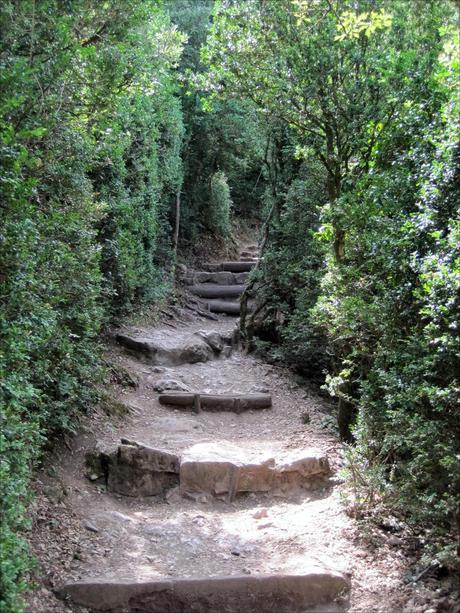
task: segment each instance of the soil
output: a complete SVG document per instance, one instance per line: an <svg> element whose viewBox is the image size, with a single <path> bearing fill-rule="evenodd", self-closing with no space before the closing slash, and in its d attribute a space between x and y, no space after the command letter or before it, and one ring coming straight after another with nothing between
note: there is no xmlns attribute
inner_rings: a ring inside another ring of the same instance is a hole
<svg viewBox="0 0 460 613"><path fill-rule="evenodd" d="M83 613L83 608L59 601L52 592L67 581L99 577L135 578L242 574L297 570L309 560L317 560L349 575L352 583L350 601L331 604L322 611L431 613L454 611L455 596L437 580L429 579L415 583L409 580L416 560L404 533L359 523L346 513L340 471L343 464L343 450L332 426L334 407L312 389L298 385L290 371L264 363L261 359L235 351L231 356L201 363L159 368L138 360L113 342L107 342L107 360L139 384L134 387L108 382L105 391L108 401L83 420L79 434L70 440L64 440L47 456L34 481L35 500L31 508L32 526L29 542L38 561L36 576L37 589L27 593L28 613ZM232 503L209 499L187 500L174 491L168 497L129 498L108 493L103 485L91 482L85 475L85 454L101 442L107 446L118 444L122 436L176 453L198 441L229 441L248 448L279 450L313 448L326 452L334 474L329 484L320 490L296 492L286 499L268 494L238 495ZM238 414L177 411L160 405L153 387L160 379L172 379L200 392L257 392L269 390L273 398L273 409ZM215 322L197 317L191 321L172 320L155 332L179 337L200 330L229 331L238 321L224 316Z"/></svg>

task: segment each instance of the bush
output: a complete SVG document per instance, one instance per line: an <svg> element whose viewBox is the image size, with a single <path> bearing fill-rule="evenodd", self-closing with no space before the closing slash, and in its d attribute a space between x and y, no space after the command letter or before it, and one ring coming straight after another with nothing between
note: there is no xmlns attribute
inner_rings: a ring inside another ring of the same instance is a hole
<svg viewBox="0 0 460 613"><path fill-rule="evenodd" d="M229 188L225 174L219 170L211 177L210 194L210 201L206 223L209 230L214 233L225 238L229 238L231 234L231 213L232 203Z"/></svg>
<svg viewBox="0 0 460 613"><path fill-rule="evenodd" d="M155 2L107 2L100 6L79 3L5 1L0 5L0 92L0 215L1 304L0 319L0 611L21 611L20 595L29 561L24 534L29 477L45 441L60 431L74 431L79 416L94 404L101 371L97 338L102 326L113 313L127 311L136 302L149 299L167 285L169 261L165 259L168 209L182 181L180 153L183 132L173 69L180 54L182 37L172 28Z"/></svg>

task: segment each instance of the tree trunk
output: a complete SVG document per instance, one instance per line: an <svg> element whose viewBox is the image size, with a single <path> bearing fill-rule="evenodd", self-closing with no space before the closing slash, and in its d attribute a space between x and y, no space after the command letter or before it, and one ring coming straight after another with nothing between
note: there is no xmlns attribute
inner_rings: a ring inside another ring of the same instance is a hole
<svg viewBox="0 0 460 613"><path fill-rule="evenodd" d="M175 224L173 240L173 247L175 256L177 253L179 237L180 224L181 204L181 195L179 189L176 194L176 205Z"/></svg>
<svg viewBox="0 0 460 613"><path fill-rule="evenodd" d="M334 173L328 171L327 187L330 205L333 216L333 222L332 222L334 231L333 248L336 262L340 262L344 259L345 253L345 232L341 225L335 217L334 213L334 209L341 190L341 178L338 172Z"/></svg>

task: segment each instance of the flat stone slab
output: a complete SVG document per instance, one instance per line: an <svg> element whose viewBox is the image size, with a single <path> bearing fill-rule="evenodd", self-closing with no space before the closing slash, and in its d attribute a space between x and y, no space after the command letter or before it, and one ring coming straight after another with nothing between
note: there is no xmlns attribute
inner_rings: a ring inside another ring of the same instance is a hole
<svg viewBox="0 0 460 613"><path fill-rule="evenodd" d="M312 449L298 450L283 453L276 457L273 453L249 450L227 442L222 442L199 443L184 451L181 458L180 471L180 492L185 496L202 493L225 498L232 500L237 493L260 492L274 492L280 495L286 494L296 489L302 488L309 489L319 481L323 481L331 474L327 457L322 452Z"/></svg>
<svg viewBox="0 0 460 613"><path fill-rule="evenodd" d="M272 404L272 399L270 394L263 394L259 393L249 394L208 394L181 392L166 392L159 395L159 404L176 406L180 407L193 408L196 413L202 410L213 411L229 411L239 414L245 411L271 408Z"/></svg>
<svg viewBox="0 0 460 613"><path fill-rule="evenodd" d="M58 592L58 597L70 599L75 603L95 611L139 611L149 613L304 613L307 608L345 596L350 588L349 580L339 572L313 564L295 574L251 575L234 575L217 577L165 579L161 578L149 581L111 580L80 581L66 584Z"/></svg>
<svg viewBox="0 0 460 613"><path fill-rule="evenodd" d="M198 335L193 334L183 337L160 335L147 336L142 334L118 333L116 337L117 342L146 360L153 364L167 366L172 366L187 363L192 363L205 362L213 358L214 354L213 350L205 340Z"/></svg>

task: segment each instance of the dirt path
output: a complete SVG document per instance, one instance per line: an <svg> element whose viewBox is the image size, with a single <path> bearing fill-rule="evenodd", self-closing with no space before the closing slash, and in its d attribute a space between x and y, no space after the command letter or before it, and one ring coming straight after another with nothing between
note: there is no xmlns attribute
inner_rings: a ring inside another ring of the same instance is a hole
<svg viewBox="0 0 460 613"><path fill-rule="evenodd" d="M400 611L429 612L427 591L416 593L405 582L407 562L398 538L383 530L358 536L355 522L346 515L341 500L340 470L342 449L331 429L331 406L312 391L299 386L287 370L271 366L236 350L229 356L198 363L159 367L135 357L114 343L108 349L109 360L139 383L134 388L111 384L106 392L130 411L115 419L99 412L88 419L82 433L56 451L37 481L38 496L32 510L34 521L32 545L41 563L41 590L29 595L29 612L77 613L88 609L57 600L51 591L64 583L84 579L148 580L154 577L188 577L274 574L298 571L307 565L318 564L338 570L351 579L350 597L312 610L362 613ZM178 454L195 443L209 442L234 443L250 451L261 450L279 454L289 450L313 448L328 455L333 477L318 489L292 491L288 496L279 497L270 492L239 495L231 502L208 497L184 498L175 490L168 496L137 498L110 493L103 484L91 482L86 476L85 455L99 443L105 446L117 445L122 437ZM235 414L230 412L193 414L160 405L155 387L163 380L173 381L188 389L220 393L271 392L273 409ZM141 332L145 335L179 339L201 331L215 331L225 336L235 327L237 319L223 316L217 322L201 318Z"/></svg>

